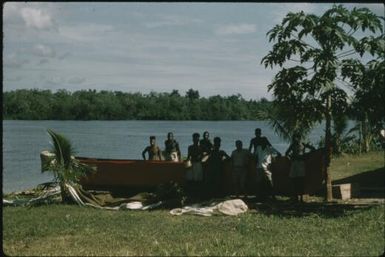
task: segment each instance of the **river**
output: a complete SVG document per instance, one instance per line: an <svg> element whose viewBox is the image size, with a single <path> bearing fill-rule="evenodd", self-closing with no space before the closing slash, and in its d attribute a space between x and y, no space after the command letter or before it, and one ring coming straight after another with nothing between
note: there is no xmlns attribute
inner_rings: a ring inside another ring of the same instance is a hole
<svg viewBox="0 0 385 257"><path fill-rule="evenodd" d="M51 181L54 176L50 173L40 173L40 151L51 149L50 138L47 132L49 128L67 137L75 148L77 156L122 159L141 159L141 152L149 143L149 135L156 136L158 145L163 149L166 136L169 131L174 132L174 138L179 142L183 157L187 155L187 148L192 142L192 133L197 132L201 134L205 131L209 131L211 140L216 136L222 137L222 148L230 155L235 148L234 141L238 139L243 141L244 148L248 148L250 139L254 136L254 130L258 127L262 129L262 135L266 136L275 148L283 154L289 144L278 137L265 121L24 121L16 121L4 120L3 125L3 193L31 188L40 183ZM323 133L323 126L319 125L313 129L309 136L309 140L313 143L317 143Z"/></svg>

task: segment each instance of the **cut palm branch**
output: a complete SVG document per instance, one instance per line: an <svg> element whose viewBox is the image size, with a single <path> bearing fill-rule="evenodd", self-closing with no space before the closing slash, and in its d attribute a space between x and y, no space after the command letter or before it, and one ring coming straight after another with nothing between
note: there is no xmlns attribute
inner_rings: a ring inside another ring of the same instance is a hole
<svg viewBox="0 0 385 257"><path fill-rule="evenodd" d="M96 170L96 168L79 162L74 156L75 152L70 141L62 135L57 133L50 129L48 129L47 132L51 137L53 148L51 152L47 151L43 151L41 154L42 166L42 172L49 171L53 172L55 181L59 183L61 191L62 197L62 202L69 202L71 198L65 186L66 183L71 184L77 184L80 178L88 173Z"/></svg>

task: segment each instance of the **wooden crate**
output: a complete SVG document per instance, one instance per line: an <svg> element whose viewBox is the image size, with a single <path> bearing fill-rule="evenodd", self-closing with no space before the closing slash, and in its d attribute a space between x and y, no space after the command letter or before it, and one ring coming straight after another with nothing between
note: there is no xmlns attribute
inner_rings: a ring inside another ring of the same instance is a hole
<svg viewBox="0 0 385 257"><path fill-rule="evenodd" d="M354 183L353 184L349 183L345 184L341 184L333 185L332 190L333 194L333 198L338 199L346 200L359 196L359 185Z"/></svg>

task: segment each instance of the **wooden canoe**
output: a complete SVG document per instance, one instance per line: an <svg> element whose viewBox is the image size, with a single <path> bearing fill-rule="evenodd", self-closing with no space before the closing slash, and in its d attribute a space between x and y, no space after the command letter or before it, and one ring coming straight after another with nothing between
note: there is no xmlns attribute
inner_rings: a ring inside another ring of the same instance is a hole
<svg viewBox="0 0 385 257"><path fill-rule="evenodd" d="M185 176L187 170L184 162L158 161L130 160L98 159L93 158L75 157L83 163L97 167L97 172L84 177L80 180L80 184L87 189L135 189L141 189L154 187L160 184L173 181L183 185L186 183ZM322 188L323 182L325 178L323 164L323 151L320 149L305 155L305 194L313 194ZM288 176L289 174L291 162L287 157L276 157L271 166L274 189L277 194L288 195L292 192L292 186ZM233 188L231 170L231 161L225 161L222 179L222 189L223 193L233 193ZM255 193L256 189L256 181L255 160L250 160L246 182L247 192L251 194ZM204 164L204 173L210 172Z"/></svg>
<svg viewBox="0 0 385 257"><path fill-rule="evenodd" d="M81 178L80 183L84 188L93 189L104 189L125 188L129 189L136 188L148 188L172 181L183 184L185 179L185 173L186 169L183 162L159 161L129 160L105 159L100 159L80 157L75 157L81 162L97 168L97 171L85 177Z"/></svg>

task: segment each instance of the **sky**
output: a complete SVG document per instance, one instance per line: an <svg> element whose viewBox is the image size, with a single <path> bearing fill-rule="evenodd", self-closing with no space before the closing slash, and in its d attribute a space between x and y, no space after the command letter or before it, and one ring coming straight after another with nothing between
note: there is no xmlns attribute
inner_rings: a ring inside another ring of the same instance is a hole
<svg viewBox="0 0 385 257"><path fill-rule="evenodd" d="M170 92L175 88L183 95L190 88L197 89L202 97L217 95L227 96L240 93L245 99L271 98L271 93L266 90L278 69L265 69L260 60L272 49L265 34L282 20L287 13L302 11L319 15L331 7L332 3L323 4L318 3L195 3L117 2L113 3L101 2L6 2L3 9L3 91L34 88L51 90L66 89L70 91L89 89L147 93L154 92ZM378 15L384 16L384 4L343 4L346 8L367 7Z"/></svg>

